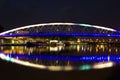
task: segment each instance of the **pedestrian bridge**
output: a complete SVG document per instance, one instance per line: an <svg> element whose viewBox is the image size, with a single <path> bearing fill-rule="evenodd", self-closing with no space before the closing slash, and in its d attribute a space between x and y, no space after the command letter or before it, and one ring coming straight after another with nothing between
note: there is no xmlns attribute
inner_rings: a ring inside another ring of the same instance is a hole
<svg viewBox="0 0 120 80"><path fill-rule="evenodd" d="M58 42L60 41L64 42L68 41L67 42L75 43L76 42L80 43L78 42L98 42L96 43L100 42L107 43L112 43L117 42L115 43L120 43L120 31L118 30L113 29L111 28L100 26L86 24L70 23L47 23L43 24L38 24L25 26L13 29L0 33L1 43L3 43L4 39L7 40L12 40L12 42L20 42L18 41L23 42L32 41L36 42L40 41L49 42L52 40L58 40Z"/></svg>
<svg viewBox="0 0 120 80"><path fill-rule="evenodd" d="M71 35L76 35L76 34L73 33L80 33L78 34L77 35L81 34L80 35L82 34L85 35L91 34L89 35L93 34L92 35L96 34L94 35L99 34L119 34L120 32L120 31L110 28L106 27L99 26L86 24L82 24L70 23L46 23L44 24L38 24L25 26L13 29L0 33L0 35L10 34L14 33L15 34L20 34L31 33L29 34L34 33L38 33L36 34L41 33L49 33L51 35L52 33L52 35L56 34L60 33L58 34L63 34L63 33Z"/></svg>

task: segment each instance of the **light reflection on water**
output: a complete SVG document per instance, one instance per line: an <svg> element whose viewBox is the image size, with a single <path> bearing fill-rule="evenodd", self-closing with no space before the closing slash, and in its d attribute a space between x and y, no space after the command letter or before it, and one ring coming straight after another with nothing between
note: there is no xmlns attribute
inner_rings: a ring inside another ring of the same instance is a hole
<svg viewBox="0 0 120 80"><path fill-rule="evenodd" d="M109 67L111 67L119 62L120 58L119 52L120 53L119 47L114 46L110 45L91 45L81 44L79 45L61 46L40 46L35 47L17 46L1 46L0 49L0 58L8 61L13 62L27 66L36 67L36 68L52 70L56 71L63 70L84 70L95 69L99 69Z"/></svg>
<svg viewBox="0 0 120 80"><path fill-rule="evenodd" d="M106 55L110 54L108 55L112 54L116 55L120 53L119 47L114 46L110 45L88 45L85 44L81 45L75 45L65 46L67 47L63 46L40 46L34 47L18 46L1 46L0 48L0 52L2 52L8 54L12 53L25 54L33 54L31 53L38 54L47 54L45 53L49 54L53 54L66 55L92 55L90 54L95 55L103 55L101 54L105 55L106 53Z"/></svg>

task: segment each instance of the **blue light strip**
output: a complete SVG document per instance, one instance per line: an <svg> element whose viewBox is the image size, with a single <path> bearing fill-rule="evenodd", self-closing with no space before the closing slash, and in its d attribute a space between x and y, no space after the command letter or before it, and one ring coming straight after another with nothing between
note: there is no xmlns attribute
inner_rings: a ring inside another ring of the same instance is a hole
<svg viewBox="0 0 120 80"><path fill-rule="evenodd" d="M14 58L18 57L19 58L25 58L36 59L37 58L43 60L64 60L77 61L99 61L97 62L102 61L109 61L107 60L112 61L120 61L120 55L114 56L115 55L107 56L108 55L102 56L64 56L58 55L60 56L52 55L36 55L30 54L32 55L24 54L6 54L6 56L9 56Z"/></svg>
<svg viewBox="0 0 120 80"><path fill-rule="evenodd" d="M17 37L21 36L30 37L52 37L56 36L65 37L63 36L68 37L120 37L120 34L102 34L94 33L96 34L83 33L84 34L80 33L31 33L27 34L10 34L0 35L0 37Z"/></svg>

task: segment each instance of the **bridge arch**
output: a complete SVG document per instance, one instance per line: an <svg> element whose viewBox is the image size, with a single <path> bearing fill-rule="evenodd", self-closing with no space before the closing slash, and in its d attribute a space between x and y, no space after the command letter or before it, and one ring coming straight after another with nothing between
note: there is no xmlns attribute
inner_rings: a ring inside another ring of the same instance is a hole
<svg viewBox="0 0 120 80"><path fill-rule="evenodd" d="M111 28L101 26L91 25L87 24L73 23L44 23L42 24L37 24L31 25L20 27L13 29L5 31L1 33L0 34L1 35L13 32L19 30L31 28L39 27L40 26L44 26L42 27L46 26L50 26L48 25L53 26L65 26L63 25L72 26L78 26L88 28L93 28L97 29L104 30L112 32L120 32L116 30Z"/></svg>

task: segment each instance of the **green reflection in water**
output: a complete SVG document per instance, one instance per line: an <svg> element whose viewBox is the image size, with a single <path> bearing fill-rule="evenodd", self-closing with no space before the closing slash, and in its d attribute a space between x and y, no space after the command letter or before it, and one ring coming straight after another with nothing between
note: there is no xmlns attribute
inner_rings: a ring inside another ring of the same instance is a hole
<svg viewBox="0 0 120 80"><path fill-rule="evenodd" d="M79 67L79 70L88 70L92 68L90 65L86 64L87 65L83 65Z"/></svg>

